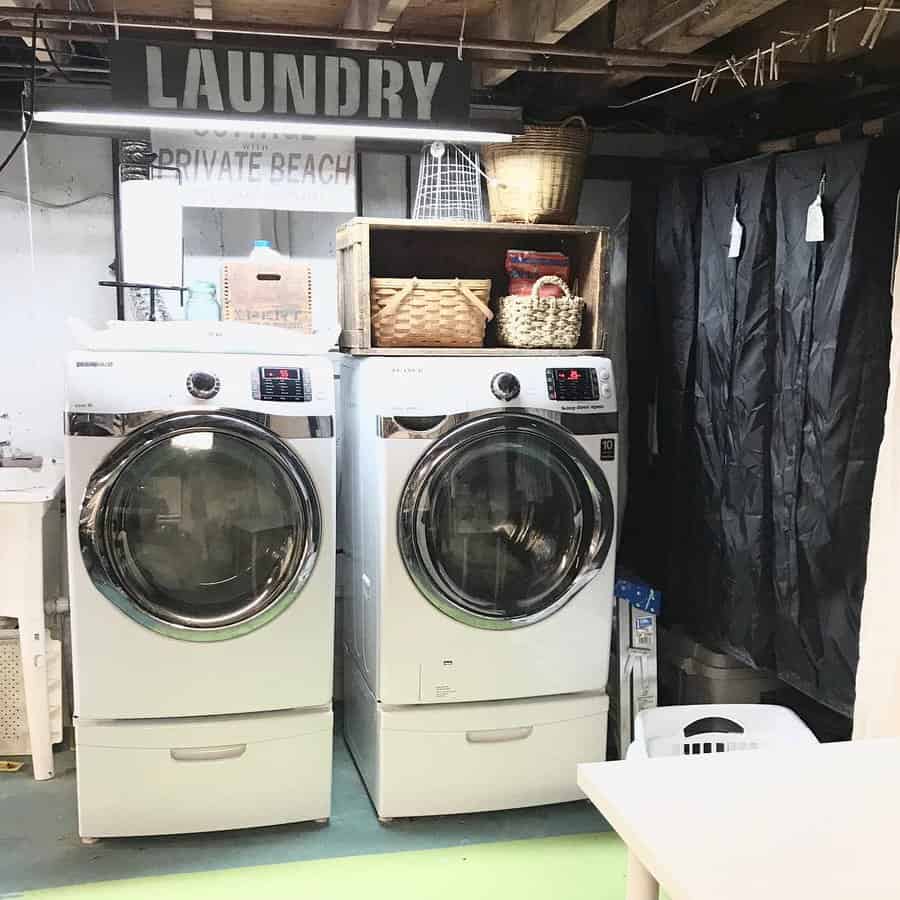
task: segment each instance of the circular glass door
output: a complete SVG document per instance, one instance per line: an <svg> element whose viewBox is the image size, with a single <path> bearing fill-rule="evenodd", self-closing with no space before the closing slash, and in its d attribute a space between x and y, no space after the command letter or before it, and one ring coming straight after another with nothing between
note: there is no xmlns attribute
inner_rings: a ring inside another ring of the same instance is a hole
<svg viewBox="0 0 900 900"><path fill-rule="evenodd" d="M303 465L287 444L262 426L225 414L184 414L161 419L129 436L106 461L90 482L81 513L81 546L88 570L97 587L131 618L160 633L187 640L221 640L249 632L271 620L293 602L313 569L320 540L321 518L315 490Z"/></svg>
<svg viewBox="0 0 900 900"><path fill-rule="evenodd" d="M441 611L455 619L477 627L499 629L525 626L553 614L572 598L604 563L612 542L614 515L611 493L603 473L578 442L560 427L534 417L514 414L485 417L462 426L432 445L408 479L400 503L398 527L401 553L409 573L424 596Z"/></svg>

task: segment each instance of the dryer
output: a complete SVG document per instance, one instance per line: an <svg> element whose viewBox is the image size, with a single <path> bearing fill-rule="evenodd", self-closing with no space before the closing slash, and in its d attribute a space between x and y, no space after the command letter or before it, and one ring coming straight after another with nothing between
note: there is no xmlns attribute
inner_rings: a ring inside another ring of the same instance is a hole
<svg viewBox="0 0 900 900"><path fill-rule="evenodd" d="M204 831L327 818L330 810L334 601L335 459L333 368L328 358L144 352L75 352L67 361L66 466L80 833L85 837Z"/></svg>
<svg viewBox="0 0 900 900"><path fill-rule="evenodd" d="M385 357L347 360L343 365L345 462L341 512L350 537L347 558L350 601L345 613L345 736L382 818L506 808L578 799L575 764L605 757L616 523L617 409L610 361L602 357L497 356L465 358Z"/></svg>

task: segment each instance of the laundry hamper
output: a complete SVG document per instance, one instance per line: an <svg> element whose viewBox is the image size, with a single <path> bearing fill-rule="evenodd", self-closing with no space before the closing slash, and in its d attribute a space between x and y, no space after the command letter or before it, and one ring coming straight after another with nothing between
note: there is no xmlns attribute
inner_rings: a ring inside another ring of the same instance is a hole
<svg viewBox="0 0 900 900"><path fill-rule="evenodd" d="M491 279L432 279L379 277L371 279L371 324L372 346L379 347L483 347L486 324L494 317L489 305L491 290Z"/></svg>
<svg viewBox="0 0 900 900"><path fill-rule="evenodd" d="M556 224L571 224L576 218L586 161L591 144L591 133L583 117L571 117L557 126L526 126L524 133L508 143L485 145L483 153L492 221Z"/></svg>
<svg viewBox="0 0 900 900"><path fill-rule="evenodd" d="M27 755L31 753L31 745L27 714L28 698L23 680L20 641L20 632L16 629L2 629L0 633L0 755ZM48 696L51 743L59 743L62 739L62 646L60 641L48 639L46 643Z"/></svg>
<svg viewBox="0 0 900 900"><path fill-rule="evenodd" d="M530 296L509 295L499 299L496 321L498 343L506 347L571 349L579 346L584 306L583 298L573 296L567 284L557 276L543 276L534 282ZM562 293L562 297L541 297L541 288L548 284L556 285Z"/></svg>
<svg viewBox="0 0 900 900"><path fill-rule="evenodd" d="M817 738L795 713L785 707L756 704L707 704L691 706L659 707L641 711L635 719L635 738L627 753L627 760L677 756L691 756L760 749L777 750L799 745L818 743Z"/></svg>

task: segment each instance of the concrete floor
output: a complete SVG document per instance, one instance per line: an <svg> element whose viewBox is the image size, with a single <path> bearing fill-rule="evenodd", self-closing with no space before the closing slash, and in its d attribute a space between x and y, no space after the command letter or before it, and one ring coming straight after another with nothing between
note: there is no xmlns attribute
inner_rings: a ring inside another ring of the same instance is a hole
<svg viewBox="0 0 900 900"><path fill-rule="evenodd" d="M479 843L603 831L609 828L604 820L587 802L496 813L397 821L386 827L378 823L366 792L341 736L336 736L332 818L329 826L297 825L171 837L106 839L93 846L82 846L77 837L74 752L57 753L55 780L35 783L28 768L16 774L0 774L0 898L26 890L105 880L307 860L311 859L447 847Z"/></svg>

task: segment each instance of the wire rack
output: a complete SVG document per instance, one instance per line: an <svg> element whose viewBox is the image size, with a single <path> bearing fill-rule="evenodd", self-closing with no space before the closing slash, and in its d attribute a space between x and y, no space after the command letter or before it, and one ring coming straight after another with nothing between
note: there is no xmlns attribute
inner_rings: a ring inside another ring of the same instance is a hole
<svg viewBox="0 0 900 900"><path fill-rule="evenodd" d="M484 220L481 178L481 163L477 151L459 145L434 142L423 148L413 215L413 219L480 221Z"/></svg>

